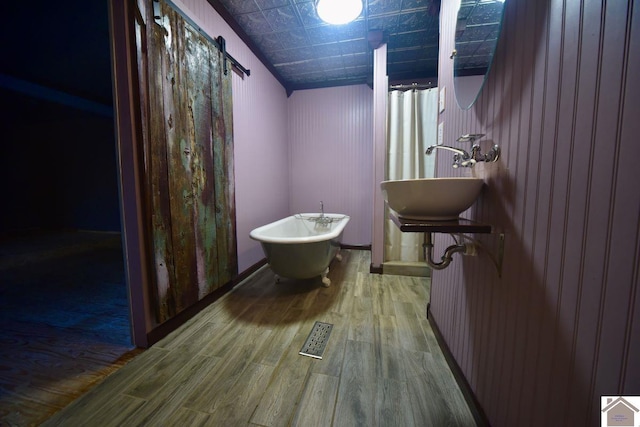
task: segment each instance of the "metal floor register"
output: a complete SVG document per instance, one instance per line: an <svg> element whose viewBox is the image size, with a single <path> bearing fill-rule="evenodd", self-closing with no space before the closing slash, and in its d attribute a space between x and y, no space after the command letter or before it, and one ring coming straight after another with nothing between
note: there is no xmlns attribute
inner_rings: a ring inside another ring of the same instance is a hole
<svg viewBox="0 0 640 427"><path fill-rule="evenodd" d="M325 349L333 327L332 324L316 321L299 354L301 355L308 356L319 359L322 359L322 355Z"/></svg>

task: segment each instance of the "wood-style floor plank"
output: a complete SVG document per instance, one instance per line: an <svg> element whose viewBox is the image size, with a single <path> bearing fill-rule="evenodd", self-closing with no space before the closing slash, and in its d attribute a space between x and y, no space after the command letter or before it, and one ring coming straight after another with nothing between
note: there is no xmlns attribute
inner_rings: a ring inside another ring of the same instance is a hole
<svg viewBox="0 0 640 427"><path fill-rule="evenodd" d="M348 340L346 346L343 366L334 418L334 426L374 426L376 387L377 383L375 372L375 353L373 344L366 342Z"/></svg>
<svg viewBox="0 0 640 427"><path fill-rule="evenodd" d="M145 403L145 400L121 394L117 394L111 399L107 401L99 408L94 413L92 419L92 424L96 425L105 426L109 425L114 426L120 426L125 424L127 419L128 419L142 407Z"/></svg>
<svg viewBox="0 0 640 427"><path fill-rule="evenodd" d="M293 426L316 427L330 426L332 424L333 410L335 405L339 382L339 377L320 374L311 374L307 383L302 397L300 402L299 409L292 424Z"/></svg>
<svg viewBox="0 0 640 427"><path fill-rule="evenodd" d="M380 378L386 378L400 380L406 379L404 363L402 363L401 350L399 346L398 329L395 316L384 316L376 315L374 327L375 331L375 346L376 356L375 360L376 364L376 375Z"/></svg>
<svg viewBox="0 0 640 427"><path fill-rule="evenodd" d="M231 350L220 358L220 363L203 380L198 386L192 389L184 403L185 407L202 412L212 413L230 390L239 380L257 356L259 349L269 340L269 334L256 329L248 328L237 345L228 346Z"/></svg>
<svg viewBox="0 0 640 427"><path fill-rule="evenodd" d="M415 425L406 381L401 381L385 378L378 378L376 401L375 425L382 426L400 426L411 427Z"/></svg>
<svg viewBox="0 0 640 427"><path fill-rule="evenodd" d="M287 426L290 422L306 381L309 369L313 359L299 355L298 352L304 343L313 324L307 322L308 328L302 328L292 341L292 345L284 350L284 354L271 379L256 410L250 420L252 423L264 426Z"/></svg>
<svg viewBox="0 0 640 427"><path fill-rule="evenodd" d="M251 363L241 375L236 383L221 397L215 399L219 402L211 413L210 417L214 425L219 425L230 426L246 424L249 416L254 413L270 380L274 373L275 367L273 366L255 363Z"/></svg>
<svg viewBox="0 0 640 427"><path fill-rule="evenodd" d="M163 424L165 426L176 426L203 427L215 425L210 414L202 413L184 408L180 408L172 414L170 416ZM234 424L226 424L230 426Z"/></svg>
<svg viewBox="0 0 640 427"><path fill-rule="evenodd" d="M425 315L429 283L428 278L370 275L369 251L345 250L342 262L333 262L329 276L333 284L325 289L318 280L297 281L286 279L277 282L272 272L265 267L210 306L201 311L195 318L107 378L104 382L48 420L44 426L89 424L97 412L103 425L294 426L475 426L474 420L438 346ZM315 321L331 323L334 327L321 360L298 354ZM118 412L112 402L120 402L123 410Z"/></svg>
<svg viewBox="0 0 640 427"><path fill-rule="evenodd" d="M194 358L181 362L181 364L175 367L176 372L166 384L157 390L155 394L151 397L130 417L126 420L125 424L132 422L137 425L150 425L148 426L160 425L176 411L183 407L189 393L195 388L199 386L204 379L212 372L219 363L220 359L216 357L195 356ZM105 424L100 425L123 425L121 424L110 424L107 418Z"/></svg>

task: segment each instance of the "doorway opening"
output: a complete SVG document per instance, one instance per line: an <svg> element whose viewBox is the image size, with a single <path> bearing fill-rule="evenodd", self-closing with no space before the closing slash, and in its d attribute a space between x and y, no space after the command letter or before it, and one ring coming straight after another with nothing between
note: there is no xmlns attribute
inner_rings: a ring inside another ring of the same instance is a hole
<svg viewBox="0 0 640 427"><path fill-rule="evenodd" d="M0 28L0 38L9 41L0 47L0 127L2 131L0 154L0 176L2 200L0 212L0 315L3 326L0 336L0 379L6 392L0 398L0 418L16 425L38 424L96 384L139 352L132 343L129 305L121 237L120 204L112 98L111 68L107 1L95 2L72 0L64 5L38 0L34 2L10 2L5 24Z"/></svg>

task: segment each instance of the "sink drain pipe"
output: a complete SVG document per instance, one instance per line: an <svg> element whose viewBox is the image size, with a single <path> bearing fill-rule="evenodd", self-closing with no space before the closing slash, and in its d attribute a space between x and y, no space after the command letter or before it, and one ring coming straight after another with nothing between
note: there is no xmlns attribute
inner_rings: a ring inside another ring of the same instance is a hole
<svg viewBox="0 0 640 427"><path fill-rule="evenodd" d="M468 249L466 244L460 244L452 245L446 248L440 262L435 262L433 259L433 246L432 237L430 232L425 232L424 235L423 251L425 260L432 269L441 270L447 267L453 259L453 254L458 253L467 253Z"/></svg>

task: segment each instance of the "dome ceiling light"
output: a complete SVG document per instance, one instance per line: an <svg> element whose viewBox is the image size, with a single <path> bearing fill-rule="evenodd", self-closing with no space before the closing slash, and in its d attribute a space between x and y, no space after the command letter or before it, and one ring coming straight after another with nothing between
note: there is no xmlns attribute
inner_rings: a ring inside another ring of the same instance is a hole
<svg viewBox="0 0 640 427"><path fill-rule="evenodd" d="M361 0L316 0L316 9L319 17L324 21L330 24L339 25L348 23L356 19L361 14L363 6Z"/></svg>

